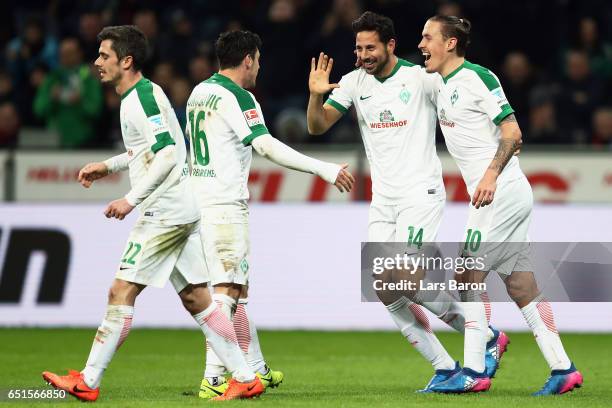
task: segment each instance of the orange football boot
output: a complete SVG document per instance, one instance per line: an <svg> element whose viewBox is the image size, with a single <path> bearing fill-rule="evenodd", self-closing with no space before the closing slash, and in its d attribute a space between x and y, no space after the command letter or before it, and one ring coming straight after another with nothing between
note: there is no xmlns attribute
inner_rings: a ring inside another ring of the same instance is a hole
<svg viewBox="0 0 612 408"><path fill-rule="evenodd" d="M212 401L224 401L228 400L252 398L256 397L262 394L265 389L262 383L257 376L253 381L247 383L243 383L238 381L233 378L229 380L227 389L223 395L213 398Z"/></svg>
<svg viewBox="0 0 612 408"><path fill-rule="evenodd" d="M56 389L64 390L82 401L92 402L97 400L99 393L99 388L93 389L88 386L84 381L82 374L80 372L73 370L69 370L69 374L64 376L60 376L56 374L46 371L42 373L42 378Z"/></svg>

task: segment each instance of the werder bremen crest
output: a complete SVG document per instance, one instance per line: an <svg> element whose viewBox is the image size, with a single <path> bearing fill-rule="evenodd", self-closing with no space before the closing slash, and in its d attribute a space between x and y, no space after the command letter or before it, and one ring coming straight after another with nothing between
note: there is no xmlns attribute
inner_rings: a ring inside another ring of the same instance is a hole
<svg viewBox="0 0 612 408"><path fill-rule="evenodd" d="M402 89L399 95L400 99L404 104L408 104L409 100L410 100L411 94L407 89L403 88Z"/></svg>
<svg viewBox="0 0 612 408"><path fill-rule="evenodd" d="M456 88L451 96L450 100L452 105L454 106L459 97L457 89Z"/></svg>
<svg viewBox="0 0 612 408"><path fill-rule="evenodd" d="M391 111L389 110L385 110L380 113L380 117L379 118L380 122L392 122L395 120Z"/></svg>

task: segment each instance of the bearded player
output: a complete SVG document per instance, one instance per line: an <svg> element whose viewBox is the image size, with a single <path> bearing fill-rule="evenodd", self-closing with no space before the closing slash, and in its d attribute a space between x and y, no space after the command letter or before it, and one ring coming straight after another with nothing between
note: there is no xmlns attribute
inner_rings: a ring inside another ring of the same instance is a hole
<svg viewBox="0 0 612 408"><path fill-rule="evenodd" d="M435 109L435 77L425 73L421 67L394 56L396 40L393 23L390 18L366 11L351 26L356 36L355 47L359 68L343 76L338 84L329 84L329 77L334 61L322 52L317 61L312 58L309 82L310 96L307 113L308 127L311 134L322 134L332 127L351 106L355 106L360 130L371 169L373 197L369 213L368 242L404 242L412 249L419 248L423 242L435 243L445 202L445 193L440 162L436 154L435 143L436 114ZM401 332L423 357L430 361L435 371L434 376L422 391L429 391L432 386L449 378L460 370L459 364L453 360L432 331L428 319L421 307L403 296L398 299L379 292L380 298ZM464 332L463 306L445 293L441 293L434 302L418 302L459 332ZM489 375L493 376L508 342L507 335L491 328L488 332L489 339L487 365ZM333 90L328 99L324 102L324 95Z"/></svg>

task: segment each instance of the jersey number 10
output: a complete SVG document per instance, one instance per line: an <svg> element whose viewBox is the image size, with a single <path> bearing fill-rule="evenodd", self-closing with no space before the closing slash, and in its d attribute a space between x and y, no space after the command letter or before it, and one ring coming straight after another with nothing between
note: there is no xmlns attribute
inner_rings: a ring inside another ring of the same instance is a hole
<svg viewBox="0 0 612 408"><path fill-rule="evenodd" d="M204 130L200 128L201 125L205 119L206 115L206 111L197 111L197 116L193 110L189 112L190 131L191 141L191 147L194 158L193 165L207 166L210 160L209 156L209 152L206 135ZM202 154L202 150L204 150L204 154Z"/></svg>

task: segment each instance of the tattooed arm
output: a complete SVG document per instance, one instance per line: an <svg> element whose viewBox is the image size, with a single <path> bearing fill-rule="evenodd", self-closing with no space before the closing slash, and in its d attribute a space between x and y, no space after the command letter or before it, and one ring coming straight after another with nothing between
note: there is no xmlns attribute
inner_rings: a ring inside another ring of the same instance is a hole
<svg viewBox="0 0 612 408"><path fill-rule="evenodd" d="M494 158L488 168L497 172L499 175L510 159L520 147L522 143L522 135L514 114L511 114L504 119L499 124L502 134L498 148Z"/></svg>
<svg viewBox="0 0 612 408"><path fill-rule="evenodd" d="M514 114L510 114L500 122L499 126L502 134L497 151L487 170L478 185L472 199L472 205L478 208L488 205L493 201L494 195L496 188L496 180L511 158L514 155L519 151L522 141L522 135Z"/></svg>

